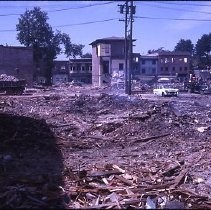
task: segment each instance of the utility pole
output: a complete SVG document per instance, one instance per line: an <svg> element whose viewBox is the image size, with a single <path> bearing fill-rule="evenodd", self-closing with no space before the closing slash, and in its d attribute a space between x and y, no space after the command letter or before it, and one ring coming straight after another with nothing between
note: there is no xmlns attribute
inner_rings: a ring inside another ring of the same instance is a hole
<svg viewBox="0 0 211 210"><path fill-rule="evenodd" d="M133 42L132 33L133 23L134 21L133 16L135 13L135 6L133 6L133 1L130 1L126 0L125 4L123 5L118 5L120 8L120 13L123 14L125 13L125 19L119 21L124 21L125 23L125 93L129 95L131 95L131 73L133 65ZM129 61L129 69L128 66L128 59ZM130 2L130 6L129 4Z"/></svg>

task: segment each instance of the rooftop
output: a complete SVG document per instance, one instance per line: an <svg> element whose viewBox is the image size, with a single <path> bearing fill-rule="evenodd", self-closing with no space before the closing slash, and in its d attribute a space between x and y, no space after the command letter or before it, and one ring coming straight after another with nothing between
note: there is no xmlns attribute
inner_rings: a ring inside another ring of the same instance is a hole
<svg viewBox="0 0 211 210"><path fill-rule="evenodd" d="M88 45L93 45L100 42L102 43L106 43L112 41L125 41L125 38L123 37L119 37L114 36L105 38L97 39ZM136 41L136 39L133 39L133 41Z"/></svg>

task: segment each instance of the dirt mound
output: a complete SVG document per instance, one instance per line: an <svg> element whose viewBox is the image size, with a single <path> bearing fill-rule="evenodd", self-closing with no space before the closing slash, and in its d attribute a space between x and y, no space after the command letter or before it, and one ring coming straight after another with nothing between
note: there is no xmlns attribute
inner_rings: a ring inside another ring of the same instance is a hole
<svg viewBox="0 0 211 210"><path fill-rule="evenodd" d="M37 120L27 117L17 116L4 114L0 113L0 133L1 139L0 154L0 164L1 172L0 183L1 187L0 192L0 208L30 208L34 207L38 208L45 207L62 207L62 202L61 202L59 186L62 185L62 172L63 168L62 157L53 134L44 120Z"/></svg>

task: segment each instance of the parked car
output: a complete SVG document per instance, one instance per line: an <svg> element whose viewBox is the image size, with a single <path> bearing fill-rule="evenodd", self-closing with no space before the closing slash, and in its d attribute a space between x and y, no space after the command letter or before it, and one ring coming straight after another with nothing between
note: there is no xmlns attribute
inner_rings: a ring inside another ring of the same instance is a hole
<svg viewBox="0 0 211 210"><path fill-rule="evenodd" d="M171 84L158 84L156 88L153 89L153 93L156 95L161 96L178 96L178 91L179 91L177 88L173 88L175 87Z"/></svg>
<svg viewBox="0 0 211 210"><path fill-rule="evenodd" d="M211 86L206 83L202 84L200 86L200 94L211 94Z"/></svg>

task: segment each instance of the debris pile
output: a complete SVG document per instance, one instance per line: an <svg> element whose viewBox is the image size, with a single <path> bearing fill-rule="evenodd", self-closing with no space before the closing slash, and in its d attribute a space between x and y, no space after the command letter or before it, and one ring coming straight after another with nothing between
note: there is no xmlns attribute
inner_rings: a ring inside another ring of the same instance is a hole
<svg viewBox="0 0 211 210"><path fill-rule="evenodd" d="M18 81L18 79L16 77L7 75L5 74L1 74L0 77L0 81Z"/></svg>
<svg viewBox="0 0 211 210"><path fill-rule="evenodd" d="M211 150L210 145L211 125L210 98L206 96L199 96L202 98L189 98L152 101L138 97L133 97L110 95L103 93L94 96L90 94L68 95L63 86L64 92L56 89L45 92L41 90L35 95L16 97L0 97L0 133L1 137L0 158L0 165L2 173L0 179L0 208L29 208L33 207L42 208L50 207L81 208L178 208L211 208L211 193L210 166Z"/></svg>

